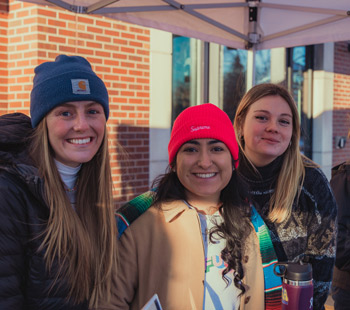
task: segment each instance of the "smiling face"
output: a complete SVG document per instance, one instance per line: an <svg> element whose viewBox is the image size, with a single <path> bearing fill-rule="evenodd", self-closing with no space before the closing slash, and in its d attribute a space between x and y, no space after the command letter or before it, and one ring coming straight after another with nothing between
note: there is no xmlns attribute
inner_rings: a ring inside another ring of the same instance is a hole
<svg viewBox="0 0 350 310"><path fill-rule="evenodd" d="M249 107L243 126L241 134L244 140L244 151L253 164L259 167L265 166L284 153L288 147L291 140L293 128L293 119L292 112L287 102L281 97L277 95L275 96L267 96L258 100Z"/></svg>
<svg viewBox="0 0 350 310"><path fill-rule="evenodd" d="M106 122L105 113L101 104L91 101L81 101L77 102L68 102L53 109L46 117L50 145L53 149L55 159L68 166L74 167L91 160L97 152L103 140Z"/></svg>
<svg viewBox="0 0 350 310"><path fill-rule="evenodd" d="M176 156L175 170L180 181L186 190L186 197L189 203L194 204L201 203L204 205L220 203L220 193L226 186L231 178L233 169L231 153L224 143L213 139L196 139L187 142L181 146Z"/></svg>

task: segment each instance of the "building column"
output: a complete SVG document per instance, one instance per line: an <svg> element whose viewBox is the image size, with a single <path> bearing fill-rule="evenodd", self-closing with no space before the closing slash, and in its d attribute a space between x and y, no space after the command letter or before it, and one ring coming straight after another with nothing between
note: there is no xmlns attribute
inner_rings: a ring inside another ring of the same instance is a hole
<svg viewBox="0 0 350 310"><path fill-rule="evenodd" d="M334 58L334 43L327 43L325 44L316 46L315 56L316 66L313 76L313 109L312 114L313 120L312 133L313 131L312 154L313 160L321 166L321 168L329 180L331 176L333 136L333 98L334 74L333 70Z"/></svg>
<svg viewBox="0 0 350 310"><path fill-rule="evenodd" d="M149 162L149 183L151 185L155 177L164 173L168 164L168 152L167 148L170 137L171 127L172 99L171 89L172 83L172 34L168 32L152 29L150 29L150 124L150 142L149 149L150 153Z"/></svg>

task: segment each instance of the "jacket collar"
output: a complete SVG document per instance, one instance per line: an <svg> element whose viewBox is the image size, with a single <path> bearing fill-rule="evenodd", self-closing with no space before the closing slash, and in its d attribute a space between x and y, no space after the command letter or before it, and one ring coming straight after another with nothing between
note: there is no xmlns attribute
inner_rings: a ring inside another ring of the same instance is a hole
<svg viewBox="0 0 350 310"><path fill-rule="evenodd" d="M171 222L185 212L191 210L184 202L180 200L178 200L174 201L165 203L162 204L161 208L163 212L165 219L166 222Z"/></svg>

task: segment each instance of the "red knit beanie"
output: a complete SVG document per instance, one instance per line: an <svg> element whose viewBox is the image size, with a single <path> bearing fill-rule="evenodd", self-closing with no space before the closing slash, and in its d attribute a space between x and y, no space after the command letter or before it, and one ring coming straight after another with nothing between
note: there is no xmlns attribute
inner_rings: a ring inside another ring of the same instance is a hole
<svg viewBox="0 0 350 310"><path fill-rule="evenodd" d="M179 114L174 123L168 148L169 160L169 164L172 163L180 147L186 142L194 139L207 138L216 139L224 143L228 148L235 162L236 169L238 165L238 155L239 149L234 130L233 125L227 114L215 105L208 103L195 106L189 107Z"/></svg>

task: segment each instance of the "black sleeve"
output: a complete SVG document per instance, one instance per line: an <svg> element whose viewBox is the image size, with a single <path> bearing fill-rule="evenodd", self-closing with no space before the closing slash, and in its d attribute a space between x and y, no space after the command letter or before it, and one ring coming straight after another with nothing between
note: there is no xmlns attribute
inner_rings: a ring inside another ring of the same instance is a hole
<svg viewBox="0 0 350 310"><path fill-rule="evenodd" d="M25 199L23 199L23 191L20 190L14 176L12 176L4 172L0 171L0 309L22 309L23 305L23 289L25 285L26 271L25 246L27 233L26 230Z"/></svg>
<svg viewBox="0 0 350 310"><path fill-rule="evenodd" d="M333 275L333 270L335 262L337 227L337 205L330 185L327 179L320 169L310 169L309 179L307 180L308 185L304 193L309 196L309 203L314 206L314 212L309 218L307 230L307 247L306 254L313 269L314 291L314 310L322 310L327 299Z"/></svg>
<svg viewBox="0 0 350 310"><path fill-rule="evenodd" d="M338 232L337 243L336 266L341 270L350 272L350 164L344 164L333 169L333 175L331 181L331 185L337 202L338 208Z"/></svg>

